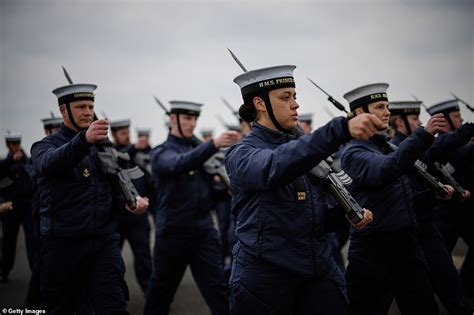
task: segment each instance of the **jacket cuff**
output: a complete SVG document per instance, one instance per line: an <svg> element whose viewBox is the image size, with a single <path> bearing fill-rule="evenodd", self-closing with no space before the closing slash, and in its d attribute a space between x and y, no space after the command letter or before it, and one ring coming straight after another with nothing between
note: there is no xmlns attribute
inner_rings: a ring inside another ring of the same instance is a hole
<svg viewBox="0 0 474 315"><path fill-rule="evenodd" d="M84 130L82 130L76 135L74 139L80 149L88 150L89 148L93 146L93 144L87 142L85 135L86 131Z"/></svg>
<svg viewBox="0 0 474 315"><path fill-rule="evenodd" d="M343 125L343 129L346 136L348 140L354 139L351 135L349 130L348 121L349 123L350 118L344 118Z"/></svg>
<svg viewBox="0 0 474 315"><path fill-rule="evenodd" d="M434 136L424 130L424 128L418 128L415 132L420 140L425 144L429 146L434 142L435 138Z"/></svg>

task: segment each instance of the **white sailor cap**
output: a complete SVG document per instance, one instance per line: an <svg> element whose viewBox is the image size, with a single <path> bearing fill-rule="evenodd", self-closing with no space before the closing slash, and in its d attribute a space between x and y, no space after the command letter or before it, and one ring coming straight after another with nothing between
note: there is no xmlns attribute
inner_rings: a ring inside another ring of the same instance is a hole
<svg viewBox="0 0 474 315"><path fill-rule="evenodd" d="M7 143L20 143L22 138L22 134L21 133L13 132L7 132L4 136Z"/></svg>
<svg viewBox="0 0 474 315"><path fill-rule="evenodd" d="M53 117L55 116L41 119L41 123L42 122L45 129L57 126L59 126L63 121L62 117Z"/></svg>
<svg viewBox="0 0 474 315"><path fill-rule="evenodd" d="M389 102L389 110L392 116L397 115L419 115L422 102L420 101L393 101Z"/></svg>
<svg viewBox="0 0 474 315"><path fill-rule="evenodd" d="M174 100L176 101L170 101L170 113L182 114L186 114L195 116L199 116L203 104L199 103L184 101L178 101Z"/></svg>
<svg viewBox="0 0 474 315"><path fill-rule="evenodd" d="M213 130L211 129L201 129L201 131L200 132L202 137L212 136L213 134Z"/></svg>
<svg viewBox="0 0 474 315"><path fill-rule="evenodd" d="M281 66L276 66L253 70L244 73L236 77L234 81L241 89L241 94L244 99L249 96L259 94L257 93L288 87L295 87L295 83L293 75L293 71L297 67L293 65L283 65Z"/></svg>
<svg viewBox="0 0 474 315"><path fill-rule="evenodd" d="M137 131L137 135L140 137L141 136L149 136L151 132L151 129L149 128L137 128L136 131Z"/></svg>
<svg viewBox="0 0 474 315"><path fill-rule="evenodd" d="M313 114L311 113L304 113L306 114L302 114L298 115L298 121L310 123L312 122L312 118Z"/></svg>
<svg viewBox="0 0 474 315"><path fill-rule="evenodd" d="M94 101L94 90L98 87L93 84L73 84L57 88L51 92L57 96L59 105L68 103L73 101L86 100L90 100Z"/></svg>
<svg viewBox="0 0 474 315"><path fill-rule="evenodd" d="M236 131L240 132L241 131L240 126L241 125L235 124L226 124L226 128L230 131Z"/></svg>
<svg viewBox="0 0 474 315"><path fill-rule="evenodd" d="M348 102L350 106L350 110L354 111L356 108L366 106L369 104L380 101L388 101L387 92L389 85L388 83L375 83L361 86L348 92L343 96Z"/></svg>
<svg viewBox="0 0 474 315"><path fill-rule="evenodd" d="M130 119L121 119L123 120L119 120L111 121L109 125L112 131L113 131L124 128L129 128L131 121L130 123Z"/></svg>
<svg viewBox="0 0 474 315"><path fill-rule="evenodd" d="M438 113L448 113L454 111L458 111L460 110L458 100L456 99L452 99L450 100L445 101L438 103L437 103L429 107L427 110L430 115L434 115Z"/></svg>

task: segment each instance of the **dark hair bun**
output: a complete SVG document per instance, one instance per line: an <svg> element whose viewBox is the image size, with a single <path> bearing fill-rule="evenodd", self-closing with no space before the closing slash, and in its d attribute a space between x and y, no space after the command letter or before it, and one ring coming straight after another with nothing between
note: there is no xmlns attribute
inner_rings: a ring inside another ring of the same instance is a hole
<svg viewBox="0 0 474 315"><path fill-rule="evenodd" d="M256 112L254 107L247 104L244 104L240 106L239 110L239 114L242 119L247 122L250 123L256 119Z"/></svg>

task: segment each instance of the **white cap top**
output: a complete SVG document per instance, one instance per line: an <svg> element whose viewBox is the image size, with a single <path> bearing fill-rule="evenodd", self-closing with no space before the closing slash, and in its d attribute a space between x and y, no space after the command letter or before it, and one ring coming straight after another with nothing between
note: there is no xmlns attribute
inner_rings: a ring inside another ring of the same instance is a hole
<svg viewBox="0 0 474 315"><path fill-rule="evenodd" d="M21 133L13 132L8 132L8 133L4 135L6 142L20 142L22 138L22 134Z"/></svg>
<svg viewBox="0 0 474 315"><path fill-rule="evenodd" d="M98 86L94 84L73 84L57 88L52 91L57 97L60 105L72 101L86 99L94 99L94 91Z"/></svg>
<svg viewBox="0 0 474 315"><path fill-rule="evenodd" d="M343 96L348 102L352 111L359 107L375 102L383 100L388 100L387 95L388 83L375 83L361 86L348 92Z"/></svg>
<svg viewBox="0 0 474 315"><path fill-rule="evenodd" d="M312 120L312 118L313 114L311 113L304 113L306 114L302 114L298 115L298 121L307 122L313 121Z"/></svg>
<svg viewBox="0 0 474 315"><path fill-rule="evenodd" d="M284 65L280 66L276 66L253 70L244 73L236 77L234 81L241 89L242 95L245 96L261 90L271 90L290 86L294 87L295 83L293 77L293 72L296 66L292 65Z"/></svg>
<svg viewBox="0 0 474 315"><path fill-rule="evenodd" d="M138 128L136 129L138 136L149 136L151 132L151 129L149 128Z"/></svg>
<svg viewBox="0 0 474 315"><path fill-rule="evenodd" d="M123 120L119 120L111 121L109 125L111 129L125 128L130 126L131 121L129 120L131 119L121 119Z"/></svg>
<svg viewBox="0 0 474 315"><path fill-rule="evenodd" d="M438 113L445 112L455 111L459 111L459 104L457 99L452 99L450 100L449 100L437 103L431 106L427 109L430 115L434 115Z"/></svg>
<svg viewBox="0 0 474 315"><path fill-rule="evenodd" d="M422 102L420 101L393 101L389 102L389 110L391 113L391 115L397 115L406 114L419 115Z"/></svg>
<svg viewBox="0 0 474 315"><path fill-rule="evenodd" d="M170 111L172 113L181 113L193 115L199 114L203 105L204 104L186 101L170 101L170 106L171 104Z"/></svg>

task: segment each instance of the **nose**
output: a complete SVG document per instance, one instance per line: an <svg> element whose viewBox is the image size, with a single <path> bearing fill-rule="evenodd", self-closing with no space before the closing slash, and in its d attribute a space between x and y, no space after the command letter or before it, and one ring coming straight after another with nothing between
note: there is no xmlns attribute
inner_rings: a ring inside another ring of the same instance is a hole
<svg viewBox="0 0 474 315"><path fill-rule="evenodd" d="M300 107L297 101L295 99L292 105L293 110L294 109L298 109Z"/></svg>
<svg viewBox="0 0 474 315"><path fill-rule="evenodd" d="M85 112L84 110L84 115L88 116L92 116L94 112L93 109L94 108L86 107Z"/></svg>

